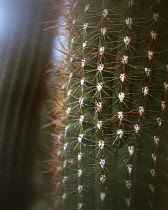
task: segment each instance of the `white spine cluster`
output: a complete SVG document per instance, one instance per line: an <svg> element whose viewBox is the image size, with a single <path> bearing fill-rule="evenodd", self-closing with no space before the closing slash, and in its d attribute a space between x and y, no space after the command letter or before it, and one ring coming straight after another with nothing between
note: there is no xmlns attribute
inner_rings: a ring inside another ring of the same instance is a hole
<svg viewBox="0 0 168 210"><path fill-rule="evenodd" d="M153 29L150 34L153 41L154 40L157 38L157 34L155 30L154 32Z"/></svg>
<svg viewBox="0 0 168 210"><path fill-rule="evenodd" d="M124 82L126 78L125 73L121 73L120 76L121 83L122 82Z"/></svg>
<svg viewBox="0 0 168 210"><path fill-rule="evenodd" d="M66 111L66 113L68 116L71 110L71 108L69 106Z"/></svg>
<svg viewBox="0 0 168 210"><path fill-rule="evenodd" d="M134 147L132 146L128 146L128 151L130 156L132 156L134 153Z"/></svg>
<svg viewBox="0 0 168 210"><path fill-rule="evenodd" d="M66 159L63 163L63 168L65 168L67 164L67 163Z"/></svg>
<svg viewBox="0 0 168 210"><path fill-rule="evenodd" d="M131 174L132 172L132 168L133 168L132 164L128 164L127 166L128 174Z"/></svg>
<svg viewBox="0 0 168 210"><path fill-rule="evenodd" d="M142 115L144 114L144 109L141 105L139 108L139 114Z"/></svg>
<svg viewBox="0 0 168 210"><path fill-rule="evenodd" d="M153 57L154 56L154 52L152 51L148 51L148 57L150 61Z"/></svg>
<svg viewBox="0 0 168 210"><path fill-rule="evenodd" d="M76 20L75 18L72 22L73 26L74 24L75 26Z"/></svg>
<svg viewBox="0 0 168 210"><path fill-rule="evenodd" d="M66 193L63 193L62 198L64 201L67 195Z"/></svg>
<svg viewBox="0 0 168 210"><path fill-rule="evenodd" d="M87 42L86 40L83 44L82 42L82 47L84 50L87 44Z"/></svg>
<svg viewBox="0 0 168 210"><path fill-rule="evenodd" d="M81 143L83 138L84 134L79 134L78 138L78 142Z"/></svg>
<svg viewBox="0 0 168 210"><path fill-rule="evenodd" d="M82 175L82 169L78 169L78 177L80 178Z"/></svg>
<svg viewBox="0 0 168 210"><path fill-rule="evenodd" d="M124 116L122 111L119 111L117 114L118 119L121 121L123 120Z"/></svg>
<svg viewBox="0 0 168 210"><path fill-rule="evenodd" d="M155 22L157 22L159 17L159 14L157 13L153 13L153 18Z"/></svg>
<svg viewBox="0 0 168 210"><path fill-rule="evenodd" d="M78 192L81 193L83 189L83 185L78 185Z"/></svg>
<svg viewBox="0 0 168 210"><path fill-rule="evenodd" d="M152 153L151 155L154 162L156 163L156 161L157 157L155 153Z"/></svg>
<svg viewBox="0 0 168 210"><path fill-rule="evenodd" d="M98 142L98 146L101 150L104 149L105 143L103 140L99 140Z"/></svg>
<svg viewBox="0 0 168 210"><path fill-rule="evenodd" d="M83 203L78 203L78 210L81 210L83 206Z"/></svg>
<svg viewBox="0 0 168 210"><path fill-rule="evenodd" d="M78 154L78 161L81 161L82 159L82 153L80 151Z"/></svg>
<svg viewBox="0 0 168 210"><path fill-rule="evenodd" d="M65 128L65 137L66 135L66 134L69 128L69 126L68 124Z"/></svg>
<svg viewBox="0 0 168 210"><path fill-rule="evenodd" d="M151 70L150 69L146 67L145 70L145 72L147 76L148 78L151 72Z"/></svg>
<svg viewBox="0 0 168 210"><path fill-rule="evenodd" d="M130 199L126 198L126 203L127 207L130 207L131 203L131 199L129 198Z"/></svg>
<svg viewBox="0 0 168 210"><path fill-rule="evenodd" d="M99 101L96 105L96 111L99 112L102 110L102 103L100 102Z"/></svg>
<svg viewBox="0 0 168 210"><path fill-rule="evenodd" d="M122 129L118 129L120 130L117 130L117 134L118 138L122 138L123 137L123 133L124 133Z"/></svg>
<svg viewBox="0 0 168 210"><path fill-rule="evenodd" d="M102 123L103 125L102 121L97 121L97 125L98 129L101 129L102 127Z"/></svg>
<svg viewBox="0 0 168 210"><path fill-rule="evenodd" d="M105 159L103 158L99 160L101 161L99 163L101 168L104 168L105 166Z"/></svg>
<svg viewBox="0 0 168 210"><path fill-rule="evenodd" d="M100 178L100 182L103 183L106 181L106 176L105 175L101 175Z"/></svg>
<svg viewBox="0 0 168 210"><path fill-rule="evenodd" d="M85 12L87 12L89 8L89 4L87 4L84 9Z"/></svg>
<svg viewBox="0 0 168 210"><path fill-rule="evenodd" d="M129 0L128 6L131 7L135 6L134 5L134 0Z"/></svg>
<svg viewBox="0 0 168 210"><path fill-rule="evenodd" d="M131 180L126 180L125 184L128 190L129 189L130 190L132 185Z"/></svg>
<svg viewBox="0 0 168 210"><path fill-rule="evenodd" d="M104 37L107 31L107 28L103 27L105 28L101 28L101 33Z"/></svg>
<svg viewBox="0 0 168 210"><path fill-rule="evenodd" d="M103 84L102 82L101 82L97 84L97 91L100 92L102 90Z"/></svg>
<svg viewBox="0 0 168 210"><path fill-rule="evenodd" d="M138 133L140 131L140 127L137 123L136 125L135 123L134 128L135 133Z"/></svg>
<svg viewBox="0 0 168 210"><path fill-rule="evenodd" d="M100 193L100 198L103 202L104 201L106 194L105 196L105 192L101 192L103 193Z"/></svg>
<svg viewBox="0 0 168 210"><path fill-rule="evenodd" d="M83 26L83 29L85 32L89 24L87 23L86 22Z"/></svg>
<svg viewBox="0 0 168 210"><path fill-rule="evenodd" d="M67 179L67 176L64 176L62 180L63 183L65 183Z"/></svg>
<svg viewBox="0 0 168 210"><path fill-rule="evenodd" d="M144 95L145 97L149 92L149 88L147 86L143 86L142 88L142 92Z"/></svg>
<svg viewBox="0 0 168 210"><path fill-rule="evenodd" d="M149 184L149 190L150 188L151 192L155 192L154 191L155 188L153 184Z"/></svg>
<svg viewBox="0 0 168 210"><path fill-rule="evenodd" d="M83 99L84 101L83 97L80 97L79 99L79 103L82 107L83 103Z"/></svg>
<svg viewBox="0 0 168 210"><path fill-rule="evenodd" d="M71 94L72 90L69 90L67 93L67 97L69 97Z"/></svg>
<svg viewBox="0 0 168 210"><path fill-rule="evenodd" d="M159 142L160 141L159 137L155 136L154 137L154 142L157 146Z"/></svg>
<svg viewBox="0 0 168 210"><path fill-rule="evenodd" d="M127 17L129 18L126 18L125 22L128 27L131 28L131 27L133 23L133 19L131 17Z"/></svg>
<svg viewBox="0 0 168 210"><path fill-rule="evenodd" d="M150 171L152 177L155 177L155 171L156 170L152 169Z"/></svg>
<svg viewBox="0 0 168 210"><path fill-rule="evenodd" d="M84 115L81 115L79 119L80 124L82 124L84 120Z"/></svg>
<svg viewBox="0 0 168 210"><path fill-rule="evenodd" d="M104 17L107 17L108 13L108 9L104 9L102 13L103 18Z"/></svg>
<svg viewBox="0 0 168 210"><path fill-rule="evenodd" d="M99 55L103 55L105 51L105 47L100 47L99 50Z"/></svg>
<svg viewBox="0 0 168 210"><path fill-rule="evenodd" d="M164 110L166 107L166 103L167 102L163 101L162 100L161 105L162 110Z"/></svg>
<svg viewBox="0 0 168 210"><path fill-rule="evenodd" d="M131 40L129 36L125 36L124 38L124 42L127 47L129 45Z"/></svg>
<svg viewBox="0 0 168 210"><path fill-rule="evenodd" d="M74 58L72 55L70 58L70 62L72 62Z"/></svg>
<svg viewBox="0 0 168 210"><path fill-rule="evenodd" d="M85 80L84 76L80 81L81 86L83 86L85 81Z"/></svg>
<svg viewBox="0 0 168 210"><path fill-rule="evenodd" d="M122 102L123 102L125 97L125 93L123 92L122 92L118 94L119 101Z"/></svg>
<svg viewBox="0 0 168 210"><path fill-rule="evenodd" d="M164 87L166 92L168 89L168 82L164 82Z"/></svg>
<svg viewBox="0 0 168 210"><path fill-rule="evenodd" d="M156 119L158 120L156 120L159 126L163 125L162 124L161 118L160 117Z"/></svg>
<svg viewBox="0 0 168 210"><path fill-rule="evenodd" d="M64 143L63 150L65 151L67 148L68 143Z"/></svg>
<svg viewBox="0 0 168 210"><path fill-rule="evenodd" d="M104 69L104 64L102 64L98 65L98 69L97 67L98 71L102 72L101 71Z"/></svg>
<svg viewBox="0 0 168 210"><path fill-rule="evenodd" d="M74 43L75 38L74 36L71 40L71 43Z"/></svg>
<svg viewBox="0 0 168 210"><path fill-rule="evenodd" d="M82 59L81 63L81 67L84 67L86 62L86 61L85 57L84 59Z"/></svg>
<svg viewBox="0 0 168 210"><path fill-rule="evenodd" d="M129 63L128 62L128 56L124 55L123 55L122 59L122 63L125 64Z"/></svg>

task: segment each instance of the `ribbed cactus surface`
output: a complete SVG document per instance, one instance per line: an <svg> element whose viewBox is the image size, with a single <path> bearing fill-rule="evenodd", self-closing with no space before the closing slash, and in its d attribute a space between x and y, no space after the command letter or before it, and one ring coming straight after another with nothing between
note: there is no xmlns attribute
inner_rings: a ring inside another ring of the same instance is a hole
<svg viewBox="0 0 168 210"><path fill-rule="evenodd" d="M43 197L39 192L46 193L45 189L44 182L40 173L40 168L39 159L42 160L46 154L44 147L41 149L44 142L44 138L39 139L40 127L40 122L41 108L46 98L46 88L44 72L47 68L46 65L50 62L49 58L52 53L52 45L54 37L54 33L43 30L53 25L49 21L57 18L59 13L52 10L50 2L45 0L1 0L0 3L1 16L0 21L0 210L25 210L29 209L33 202ZM46 200L42 201L45 205ZM54 2L59 3L58 0ZM39 191L39 186L41 187Z"/></svg>
<svg viewBox="0 0 168 210"><path fill-rule="evenodd" d="M66 59L63 59L57 72L60 80L56 101L58 105L53 113L57 122L57 129L58 133L54 146L52 168L54 175L54 196L56 209L65 210L77 209L116 210L130 209L135 210L161 209L166 210L168 206L168 111L167 103L168 99L168 84L167 75L168 71L167 56L168 44L167 40L168 18L166 11L168 2L160 0L150 0L146 1L140 0L85 0L77 1L69 0L64 13L64 25L66 52L65 50Z"/></svg>

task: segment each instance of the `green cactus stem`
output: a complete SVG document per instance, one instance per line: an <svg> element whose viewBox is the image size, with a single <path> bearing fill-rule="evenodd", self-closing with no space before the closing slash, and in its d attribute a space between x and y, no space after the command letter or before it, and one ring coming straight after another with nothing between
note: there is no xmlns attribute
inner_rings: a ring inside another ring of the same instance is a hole
<svg viewBox="0 0 168 210"><path fill-rule="evenodd" d="M63 16L65 39L64 43L66 58L62 59L58 72L60 83L56 99L57 105L53 113L54 121L56 118L57 136L54 146L52 163L54 200L57 209L72 210L70 209L120 210L129 209L133 210L168 209L168 131L168 109L167 105L168 97L168 84L167 75L168 71L167 58L168 43L167 39L168 17L165 9L168 5L166 1L151 0L147 1L139 0L86 0L77 1L69 0Z"/></svg>

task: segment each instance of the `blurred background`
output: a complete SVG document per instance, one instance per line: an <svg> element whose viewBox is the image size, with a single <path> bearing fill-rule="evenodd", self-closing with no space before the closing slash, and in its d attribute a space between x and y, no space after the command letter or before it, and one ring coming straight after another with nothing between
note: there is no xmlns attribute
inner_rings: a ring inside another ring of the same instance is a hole
<svg viewBox="0 0 168 210"><path fill-rule="evenodd" d="M50 182L51 177L42 166L42 162L50 158L50 153L48 148L51 148L52 142L52 138L48 133L52 132L50 126L44 129L40 129L45 125L51 121L47 116L47 112L51 109L52 103L49 103L48 91L47 70L53 68L52 62L55 56L53 56L53 50L56 34L56 29L44 30L56 24L59 17L60 11L55 7L62 2L58 0L48 1L50 0L1 0L0 3L0 209L5 210L52 210L52 198Z"/></svg>

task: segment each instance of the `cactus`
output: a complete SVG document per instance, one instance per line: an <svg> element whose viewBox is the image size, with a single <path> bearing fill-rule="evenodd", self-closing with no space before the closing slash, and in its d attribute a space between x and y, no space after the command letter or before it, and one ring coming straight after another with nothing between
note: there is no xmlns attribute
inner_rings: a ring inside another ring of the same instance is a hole
<svg viewBox="0 0 168 210"><path fill-rule="evenodd" d="M58 67L57 74L60 81L56 86L57 91L56 100L57 104L52 113L56 127L56 139L54 145L51 171L53 172L53 197L57 209L65 210L76 209L117 210L129 209L133 210L152 209L159 209L166 210L168 206L167 198L168 194L168 130L167 123L168 117L167 98L168 84L167 75L168 71L167 58L167 25L168 17L166 13L167 2L160 0L124 0L120 1L114 0L81 0L77 1L69 0L64 11L63 19L65 36L64 44L66 49L65 56Z"/></svg>
<svg viewBox="0 0 168 210"><path fill-rule="evenodd" d="M44 32L44 30L54 24L48 22L58 17L58 12L53 11L51 3L45 0L14 0L2 0L0 4L1 12L0 37L0 126L0 209L5 210L22 210L30 209L38 201L43 198L43 203L48 205L46 198L43 193L48 194L48 188L42 176L39 162L47 158L46 155L47 151L40 145L44 144L44 137L40 138L41 109L47 96L46 85L44 74L52 53L52 45L54 37L54 32Z"/></svg>

